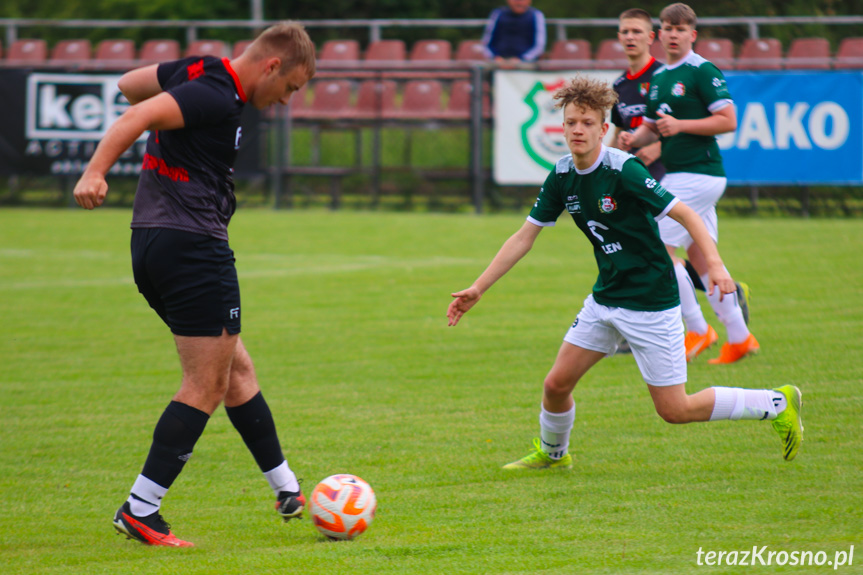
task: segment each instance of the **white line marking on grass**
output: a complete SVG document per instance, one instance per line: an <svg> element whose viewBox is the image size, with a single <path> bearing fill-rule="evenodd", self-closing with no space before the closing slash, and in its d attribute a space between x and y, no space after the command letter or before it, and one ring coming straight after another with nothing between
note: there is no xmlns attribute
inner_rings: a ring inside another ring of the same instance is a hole
<svg viewBox="0 0 863 575"><path fill-rule="evenodd" d="M478 261L466 258L433 257L416 259L410 258L389 258L385 256L360 256L356 257L336 256L284 256L276 254L254 254L240 257L238 272L241 281L248 279L333 274L365 271L374 269L399 268L406 270L421 268L461 265L477 265ZM123 277L76 279L48 279L6 282L0 278L0 291L93 287L108 287L134 284L131 274ZM260 267L266 260L274 262L274 267ZM245 268L244 261L252 264L252 268Z"/></svg>

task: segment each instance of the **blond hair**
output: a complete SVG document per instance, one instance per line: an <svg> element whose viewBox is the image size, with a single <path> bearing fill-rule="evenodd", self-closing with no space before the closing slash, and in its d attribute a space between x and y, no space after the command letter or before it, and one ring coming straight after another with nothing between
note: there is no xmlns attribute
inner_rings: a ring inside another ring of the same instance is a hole
<svg viewBox="0 0 863 575"><path fill-rule="evenodd" d="M600 117L605 118L606 113L618 102L618 94L604 81L590 78L583 76L576 76L566 85L555 92L553 98L557 101L556 109L565 109L569 104L573 104L577 107L600 112Z"/></svg>
<svg viewBox="0 0 863 575"><path fill-rule="evenodd" d="M316 71L315 46L305 29L301 24L295 21L282 21L264 30L246 50L250 57L255 60L272 57L277 57L281 59L280 73L285 74L297 67L304 67L310 77L314 75Z"/></svg>

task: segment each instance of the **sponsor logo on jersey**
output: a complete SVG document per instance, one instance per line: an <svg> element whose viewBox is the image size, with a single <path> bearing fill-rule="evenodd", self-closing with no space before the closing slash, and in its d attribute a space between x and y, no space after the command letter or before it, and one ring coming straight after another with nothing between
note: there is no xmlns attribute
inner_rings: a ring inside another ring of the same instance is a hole
<svg viewBox="0 0 863 575"><path fill-rule="evenodd" d="M639 92L642 97L646 96L650 87L650 83L649 82L639 83Z"/></svg>
<svg viewBox="0 0 863 575"><path fill-rule="evenodd" d="M199 60L199 61L192 64L187 67L188 80L192 81L204 75L204 64L203 60Z"/></svg>
<svg viewBox="0 0 863 575"><path fill-rule="evenodd" d="M577 195L571 195L573 196L568 196L565 205L568 213L581 213L581 208L580 201Z"/></svg>
<svg viewBox="0 0 863 575"><path fill-rule="evenodd" d="M657 185L658 184L656 180L652 178L646 178L645 181L645 186L649 189L654 189Z"/></svg>
<svg viewBox="0 0 863 575"><path fill-rule="evenodd" d="M617 209L617 204L613 197L609 195L605 195L599 200L598 204L601 211L605 213L611 213Z"/></svg>
<svg viewBox="0 0 863 575"><path fill-rule="evenodd" d="M619 251L622 251L622 245L618 242L612 242L607 244L603 244L601 247L605 254L612 254Z"/></svg>
<svg viewBox="0 0 863 575"><path fill-rule="evenodd" d="M592 235L597 238L600 242L604 242L604 237L596 230L599 229L608 231L609 229L608 227L594 220L590 220L586 222L589 228Z"/></svg>
<svg viewBox="0 0 863 575"><path fill-rule="evenodd" d="M152 170L156 171L158 175L166 177L176 182L189 182L189 176L187 170L181 167L168 166L164 159L147 154L145 154L141 170Z"/></svg>
<svg viewBox="0 0 863 575"><path fill-rule="evenodd" d="M685 85L681 82L677 82L671 89L671 96L681 97L685 95L686 91Z"/></svg>

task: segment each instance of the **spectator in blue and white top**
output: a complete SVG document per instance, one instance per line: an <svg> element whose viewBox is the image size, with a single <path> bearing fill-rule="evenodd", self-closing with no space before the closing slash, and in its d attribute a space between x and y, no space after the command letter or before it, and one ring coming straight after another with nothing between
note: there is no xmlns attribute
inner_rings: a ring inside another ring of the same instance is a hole
<svg viewBox="0 0 863 575"><path fill-rule="evenodd" d="M531 0L507 0L507 7L496 8L491 14L482 38L486 56L501 65L508 67L523 62L534 62L544 53L546 41L545 17L541 11L531 6Z"/></svg>

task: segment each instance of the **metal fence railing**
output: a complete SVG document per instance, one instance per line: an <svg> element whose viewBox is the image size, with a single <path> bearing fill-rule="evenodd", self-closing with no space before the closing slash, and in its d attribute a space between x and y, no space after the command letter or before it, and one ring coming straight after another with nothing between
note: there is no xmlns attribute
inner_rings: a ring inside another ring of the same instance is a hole
<svg viewBox="0 0 863 575"><path fill-rule="evenodd" d="M197 41L200 30L223 29L256 31L276 22L271 20L114 20L1 18L0 25L4 30L4 40L7 45L21 37L21 31L30 28L83 29L114 29L118 30L141 29L184 30L187 42ZM369 42L381 40L384 30L426 28L460 28L480 31L488 20L483 19L339 19L303 20L303 24L310 29L365 30ZM741 16L737 17L709 17L699 18L698 25L703 28L718 27L739 27L745 29L749 38L759 38L761 26L808 25L843 26L863 24L863 16ZM562 40L568 38L568 30L575 28L602 28L615 29L618 24L617 18L547 18L547 24L554 32L555 39Z"/></svg>

